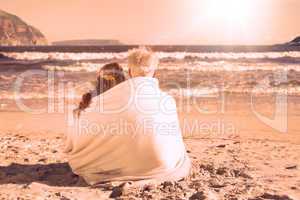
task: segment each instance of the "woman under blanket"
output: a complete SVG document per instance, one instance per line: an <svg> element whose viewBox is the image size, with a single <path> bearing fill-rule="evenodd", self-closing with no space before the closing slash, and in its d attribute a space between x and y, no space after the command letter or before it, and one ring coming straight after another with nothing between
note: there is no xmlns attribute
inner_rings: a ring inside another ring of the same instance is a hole
<svg viewBox="0 0 300 200"><path fill-rule="evenodd" d="M183 141L177 114L175 99L159 89L159 81L153 77L158 64L158 60L153 52L142 48L129 51L128 63L130 79L124 82L121 69L117 73L105 72L106 67L100 71L98 81L98 87L96 95L90 94L84 95L79 107L75 112L78 117L74 127L69 130L67 134L66 151L69 157L69 163L73 171L84 178L91 185L111 181L138 181L151 182L174 181L184 178L189 174L190 166L190 161L187 155ZM114 81L114 84L107 84L110 88L108 91L104 83L102 87L100 80L105 83L108 81Z"/></svg>

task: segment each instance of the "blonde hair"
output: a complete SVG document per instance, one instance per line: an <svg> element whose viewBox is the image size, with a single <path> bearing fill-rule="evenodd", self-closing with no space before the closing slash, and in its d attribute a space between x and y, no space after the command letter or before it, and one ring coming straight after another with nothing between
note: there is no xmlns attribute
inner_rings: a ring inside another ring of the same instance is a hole
<svg viewBox="0 0 300 200"><path fill-rule="evenodd" d="M157 56L153 51L148 48L144 47L140 47L140 48L133 49L128 52L128 68L130 69L131 75L132 76L134 77L139 76L146 76L150 74L148 73L154 73L158 66L159 60Z"/></svg>

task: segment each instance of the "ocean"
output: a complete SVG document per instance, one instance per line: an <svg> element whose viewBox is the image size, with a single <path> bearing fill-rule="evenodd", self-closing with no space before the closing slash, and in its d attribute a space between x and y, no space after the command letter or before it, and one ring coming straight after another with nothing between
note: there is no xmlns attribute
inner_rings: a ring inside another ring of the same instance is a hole
<svg viewBox="0 0 300 200"><path fill-rule="evenodd" d="M256 96L270 94L282 93L291 96L300 96L300 49L295 47L290 49L275 47L261 47L199 46L154 47L160 59L160 64L156 76L160 82L160 87L166 92L178 99L184 99L208 97L217 93L244 94L250 94ZM15 99L23 99L29 101L45 102L52 98L57 99L70 97L62 93L62 86L71 85L75 88L75 98L80 98L83 93L93 88L97 72L105 63L116 62L121 64L127 73L127 50L133 47L60 47L51 46L47 47L0 47L0 58L0 109L15 109Z"/></svg>

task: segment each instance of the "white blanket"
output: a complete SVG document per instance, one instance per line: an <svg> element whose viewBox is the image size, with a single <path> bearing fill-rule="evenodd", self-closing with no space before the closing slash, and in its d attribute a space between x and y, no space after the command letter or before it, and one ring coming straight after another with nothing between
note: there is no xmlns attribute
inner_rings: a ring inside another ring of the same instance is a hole
<svg viewBox="0 0 300 200"><path fill-rule="evenodd" d="M172 181L178 180L188 175L190 168L190 161L186 153L177 116L175 99L160 90L158 80L154 78L139 77L131 79L120 84L99 96L94 98L90 108L83 112L75 124L77 129L74 127L68 131L67 137L66 148L69 158L69 163L73 171L84 178L90 184L94 184L109 181L121 181L152 180L158 182L167 180Z"/></svg>

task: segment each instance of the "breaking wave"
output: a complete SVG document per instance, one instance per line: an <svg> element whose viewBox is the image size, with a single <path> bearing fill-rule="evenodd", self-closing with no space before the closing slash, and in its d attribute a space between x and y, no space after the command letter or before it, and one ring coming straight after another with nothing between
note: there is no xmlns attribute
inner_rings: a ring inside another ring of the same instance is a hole
<svg viewBox="0 0 300 200"><path fill-rule="evenodd" d="M286 51L288 52L268 52L246 53L202 53L180 52L157 52L158 57L163 60L163 59L180 60L198 60L196 59L205 60L238 60L245 59L249 60L254 59L281 59L296 58L300 59L300 52L294 51L290 51L292 52ZM7 57L19 60L72 60L76 61L85 60L108 60L112 59L121 60L127 58L127 52L117 53L112 52L100 53L70 53L52 52L48 53L42 52L24 52L20 53L18 52L6 53L0 53Z"/></svg>
<svg viewBox="0 0 300 200"><path fill-rule="evenodd" d="M262 94L285 93L292 95L300 95L300 52L272 52L250 53L195 53L173 52L157 52L161 61L157 75L162 84L162 89L175 97L184 98L213 96L220 92L241 93ZM14 99L15 95L10 91L14 83L19 74L30 69L38 69L53 72L51 71L65 72L61 78L57 77L57 81L79 83L89 81L93 81L96 72L106 63L114 60L120 63L126 72L127 70L127 53L61 53L53 52L49 53L33 52L27 52L23 53L0 53L6 56L14 59L0 60L0 99ZM25 81L26 89L19 97L23 99L39 99L48 98L48 94L44 94L47 87L47 77L39 76ZM273 77L278 72L284 72L287 76L287 80L278 84L271 78L267 81L265 88L256 88L260 81L269 76ZM178 84L180 88L168 87L169 82ZM186 82L190 75L190 87L188 87ZM222 85L221 89L214 86L218 86ZM80 98L81 91L77 94Z"/></svg>

